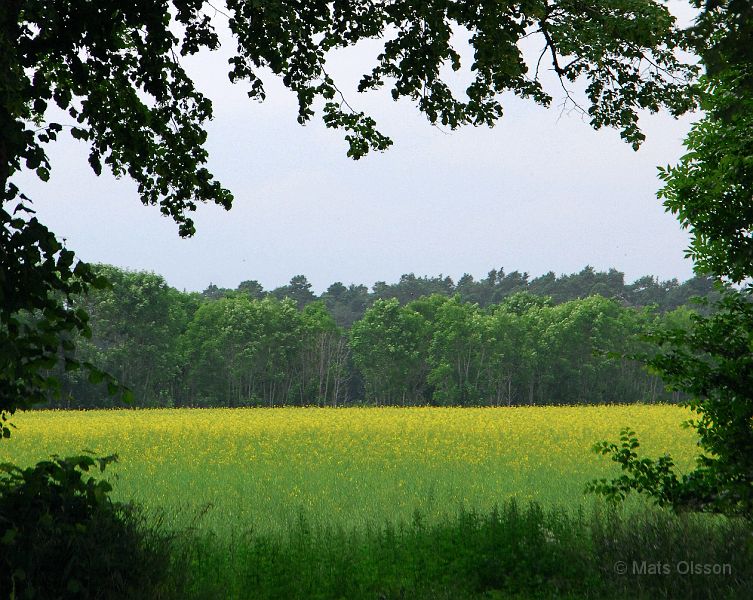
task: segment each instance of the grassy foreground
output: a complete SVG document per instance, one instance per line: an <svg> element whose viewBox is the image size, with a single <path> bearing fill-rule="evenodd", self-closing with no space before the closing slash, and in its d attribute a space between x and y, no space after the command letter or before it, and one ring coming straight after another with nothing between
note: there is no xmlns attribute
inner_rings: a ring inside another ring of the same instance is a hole
<svg viewBox="0 0 753 600"><path fill-rule="evenodd" d="M427 526L418 515L412 522L360 531L311 527L303 519L289 531L286 540L264 536L232 536L229 540L191 534L177 543L175 576L169 586L170 597L191 598L359 600L506 600L580 599L619 600L661 599L748 600L753 586L753 558L750 528L743 523L696 515L677 516L645 508L621 513L610 509L585 512L562 509L545 510L534 502L523 505L511 500L485 514L463 512L442 522Z"/></svg>
<svg viewBox="0 0 753 600"><path fill-rule="evenodd" d="M611 462L589 451L595 441L617 438L620 428L628 424L636 430L649 455L670 451L680 465L690 465L696 450L693 432L679 427L689 413L675 406L624 406L500 408L194 409L29 412L16 417L17 428L10 440L0 442L0 459L25 466L52 454L69 455L88 449L99 455L118 453L121 461L107 473L116 475L115 497L137 501L149 509L164 511L167 519L180 526L193 522L197 514L202 514L200 528L222 534L223 530L253 529L263 533L285 532L302 516L314 526L350 527L409 521L417 509L428 522L438 522L462 509L485 512L508 499L538 502L545 506L578 506L588 501L581 491L588 480L615 472Z"/></svg>

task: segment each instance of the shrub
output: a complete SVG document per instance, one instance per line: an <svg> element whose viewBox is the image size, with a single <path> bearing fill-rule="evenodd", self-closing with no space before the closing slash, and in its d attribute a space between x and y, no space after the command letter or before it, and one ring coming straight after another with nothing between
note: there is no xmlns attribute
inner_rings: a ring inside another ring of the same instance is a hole
<svg viewBox="0 0 753 600"><path fill-rule="evenodd" d="M8 464L0 465L0 597L32 599L79 599L160 598L161 581L169 566L169 539L152 527L147 527L141 513L135 506L112 501L109 495L112 488L108 482L87 474L95 466L101 471L117 459L115 455L101 458L84 455L65 458L55 457L24 469Z"/></svg>

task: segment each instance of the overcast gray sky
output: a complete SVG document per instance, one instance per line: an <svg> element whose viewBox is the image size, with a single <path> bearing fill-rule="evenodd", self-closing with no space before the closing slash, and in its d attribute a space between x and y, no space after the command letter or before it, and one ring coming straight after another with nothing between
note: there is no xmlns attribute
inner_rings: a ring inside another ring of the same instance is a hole
<svg viewBox="0 0 753 600"><path fill-rule="evenodd" d="M317 119L303 128L296 123L296 101L271 76L265 79L269 97L263 105L248 101L243 85L233 86L227 81L226 51L201 56L188 65L198 85L214 102L215 118L209 126L210 169L236 196L230 213L216 206L201 207L196 215L197 234L192 239L179 239L176 226L155 208L141 206L132 182L93 174L86 163L86 145L66 138L50 149L54 174L47 185L26 176L19 180L41 217L84 260L158 272L179 289L202 290L210 283L233 288L242 280L257 279L268 289L284 284L295 274L306 274L319 293L334 281L371 284L378 280L394 281L403 273L484 276L491 268L526 271L534 277L550 270L569 274L589 264L599 269L618 268L630 281L644 274L683 279L692 276L692 264L682 256L689 239L657 199L657 166L672 163L683 153L681 143L692 119L674 120L665 115L646 116L641 122L648 139L636 153L612 130L594 131L577 113L561 113L556 86L549 87L556 99L550 110L510 97L505 102L506 114L496 127L444 132L430 126L409 102L393 103L387 93L347 94L351 104L372 114L395 143L387 153L370 155L357 162L347 158L342 134L326 129ZM347 89L372 60L377 46L365 46L336 57L331 69ZM684 8L685 2L674 2L675 10Z"/></svg>

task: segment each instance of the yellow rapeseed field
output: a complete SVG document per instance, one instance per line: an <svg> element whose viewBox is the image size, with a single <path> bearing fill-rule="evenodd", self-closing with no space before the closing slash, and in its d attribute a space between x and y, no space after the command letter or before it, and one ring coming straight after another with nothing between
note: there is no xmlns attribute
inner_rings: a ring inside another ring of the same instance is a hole
<svg viewBox="0 0 753 600"><path fill-rule="evenodd" d="M648 455L670 452L682 467L690 466L697 451L694 432L679 426L690 413L675 406L627 406L491 408L381 408L181 409L29 412L16 416L12 439L0 441L0 461L26 465L53 454L68 455L87 449L99 455L117 453L121 460L107 472L118 498L135 500L183 525L195 519L199 527L282 531L302 513L313 522L346 526L409 519L417 509L429 519L464 507L484 510L510 497L557 505L586 506L592 501L581 493L587 480L616 472L612 462L589 451L595 441L618 438L620 428L629 425L636 430Z"/></svg>

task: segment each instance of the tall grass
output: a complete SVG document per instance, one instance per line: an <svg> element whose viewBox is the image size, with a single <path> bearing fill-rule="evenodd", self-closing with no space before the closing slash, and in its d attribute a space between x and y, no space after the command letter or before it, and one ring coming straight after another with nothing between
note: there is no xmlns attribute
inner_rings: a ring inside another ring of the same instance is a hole
<svg viewBox="0 0 753 600"><path fill-rule="evenodd" d="M229 537L189 532L175 548L176 589L184 598L207 599L301 600L518 599L650 599L681 598L685 600L748 599L753 588L753 564L751 552L751 529L746 523L702 515L676 515L648 508L626 512L605 508L586 512L542 507L537 503L520 504L513 499L487 513L461 512L445 522L426 524L418 512L410 522L357 529L311 526L303 515L284 535L239 534ZM665 565L655 572L647 565ZM712 572L692 573L699 568Z"/></svg>

